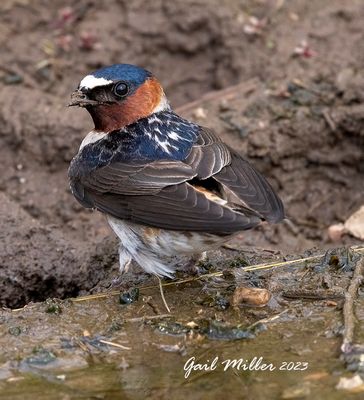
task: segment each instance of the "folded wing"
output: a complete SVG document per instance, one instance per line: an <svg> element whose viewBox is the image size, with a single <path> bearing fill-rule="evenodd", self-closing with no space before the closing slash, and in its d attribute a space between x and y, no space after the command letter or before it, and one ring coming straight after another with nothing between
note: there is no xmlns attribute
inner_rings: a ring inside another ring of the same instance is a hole
<svg viewBox="0 0 364 400"><path fill-rule="evenodd" d="M161 160L152 162L144 161L129 163L116 162L82 174L77 166L77 156L71 165L69 173L71 181L71 188L76 198L86 207L92 207L118 218L165 229L207 232L222 234L228 234L238 231L252 228L264 220L276 222L284 217L283 204L264 177L257 172L251 165L218 139L211 131L202 129L199 138L184 161Z"/></svg>

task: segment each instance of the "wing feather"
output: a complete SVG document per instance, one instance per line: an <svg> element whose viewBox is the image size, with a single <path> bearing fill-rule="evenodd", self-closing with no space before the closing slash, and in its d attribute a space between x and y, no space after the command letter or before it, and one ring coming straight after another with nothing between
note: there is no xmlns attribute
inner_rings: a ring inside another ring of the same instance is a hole
<svg viewBox="0 0 364 400"><path fill-rule="evenodd" d="M232 160L230 164L226 166L217 174L213 178L223 186L225 190L225 195L228 201L239 204L239 201L245 206L256 212L269 222L278 222L285 217L283 203L267 180L246 161L243 158L232 152Z"/></svg>

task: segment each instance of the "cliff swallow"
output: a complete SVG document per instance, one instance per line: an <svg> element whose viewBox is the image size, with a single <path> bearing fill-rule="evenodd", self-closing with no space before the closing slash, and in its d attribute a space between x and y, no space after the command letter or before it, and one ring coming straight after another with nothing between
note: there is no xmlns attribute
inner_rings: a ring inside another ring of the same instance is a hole
<svg viewBox="0 0 364 400"><path fill-rule="evenodd" d="M146 271L159 276L172 276L175 269L173 262L165 261L179 255L194 255L219 246L237 233L257 226L263 221L275 223L284 218L284 209L281 201L267 180L239 154L221 141L212 131L180 117L171 108L159 81L149 72L137 66L125 64L117 64L97 70L82 79L77 90L72 94L70 105L84 107L90 113L95 127L83 140L77 155L73 158L69 170L70 185L73 194L84 207L96 209L105 214L111 227L121 242L119 250L120 271L127 269L133 259Z"/></svg>

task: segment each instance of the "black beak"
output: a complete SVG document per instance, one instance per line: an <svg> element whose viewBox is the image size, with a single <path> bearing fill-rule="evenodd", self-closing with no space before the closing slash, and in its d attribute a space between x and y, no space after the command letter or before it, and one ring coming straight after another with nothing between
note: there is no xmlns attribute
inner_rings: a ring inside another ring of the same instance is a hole
<svg viewBox="0 0 364 400"><path fill-rule="evenodd" d="M70 106L78 106L83 107L100 104L97 101L89 99L87 93L79 89L78 89L71 94L71 102L67 105Z"/></svg>

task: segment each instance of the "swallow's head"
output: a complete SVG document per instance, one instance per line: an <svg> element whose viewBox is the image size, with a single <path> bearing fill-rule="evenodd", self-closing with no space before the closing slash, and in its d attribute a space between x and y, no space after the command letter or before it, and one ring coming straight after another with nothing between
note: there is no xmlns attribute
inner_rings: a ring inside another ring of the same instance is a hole
<svg viewBox="0 0 364 400"><path fill-rule="evenodd" d="M93 119L95 125L95 129L99 131L108 132L122 128L150 115L170 108L162 88L157 79L148 71L140 67L128 64L116 64L114 65L102 68L84 77L81 81L77 90L72 93L71 98L70 106L76 106L85 107L88 111Z"/></svg>

